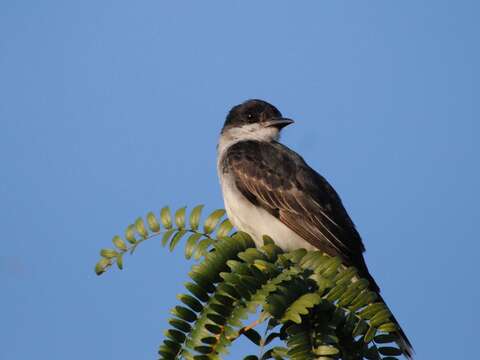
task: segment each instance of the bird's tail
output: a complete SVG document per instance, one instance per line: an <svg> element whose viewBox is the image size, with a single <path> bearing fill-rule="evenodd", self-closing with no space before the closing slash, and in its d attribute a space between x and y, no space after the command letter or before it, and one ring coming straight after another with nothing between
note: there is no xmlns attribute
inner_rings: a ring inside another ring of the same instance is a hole
<svg viewBox="0 0 480 360"><path fill-rule="evenodd" d="M396 319L393 314L391 316L392 323L393 322L396 326L397 330L396 332L398 336L398 340L396 342L397 344L403 352L406 357L410 360L413 359L414 354L414 350L412 345L405 333ZM388 309L388 306L383 298L379 293L379 300L384 303L387 307Z"/></svg>
<svg viewBox="0 0 480 360"><path fill-rule="evenodd" d="M390 311L391 315L391 321L395 324L397 329L396 333L398 337L397 344L400 348L407 359L412 360L414 355L414 350L412 345L405 333L391 311ZM385 304L386 307L390 310L388 306L386 302L383 298L380 293L380 289L374 278L371 275L365 265L361 272L363 276L369 280L371 290L375 291L378 295L378 300Z"/></svg>

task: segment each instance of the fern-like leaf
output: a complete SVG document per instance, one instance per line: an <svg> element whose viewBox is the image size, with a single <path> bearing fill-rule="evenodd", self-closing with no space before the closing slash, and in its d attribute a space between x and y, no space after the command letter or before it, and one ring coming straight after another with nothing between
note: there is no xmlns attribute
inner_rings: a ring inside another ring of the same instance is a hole
<svg viewBox="0 0 480 360"><path fill-rule="evenodd" d="M299 360L322 359L378 359L391 360L403 353L395 344L398 339L396 326L388 308L369 287L368 281L359 277L355 268L343 266L339 258L328 256L319 251L308 251L300 249L285 254L269 236L264 236L264 246L257 249L249 234L238 232L232 235L233 227L229 220L224 217L225 210L214 210L201 222L203 205L198 205L189 213L185 206L173 212L167 207L162 208L158 217L151 211L144 218L138 218L126 229L124 238L117 235L112 240L114 247L100 250L101 258L94 268L99 276L115 263L122 270L125 253L132 253L144 241L159 237L162 244L172 251L184 240L186 258L196 260L189 273L191 281L185 284L186 292L177 296L180 303L171 310L170 329L164 332L165 338L158 351L161 359L213 360L222 358L232 343L240 336L245 336L261 349L259 355L249 355L245 359L288 359ZM267 331L264 338L252 328L257 324L268 321ZM261 316L255 323L248 325L244 323L254 314L258 314L259 308ZM275 341L284 341L287 347L277 346L266 349Z"/></svg>

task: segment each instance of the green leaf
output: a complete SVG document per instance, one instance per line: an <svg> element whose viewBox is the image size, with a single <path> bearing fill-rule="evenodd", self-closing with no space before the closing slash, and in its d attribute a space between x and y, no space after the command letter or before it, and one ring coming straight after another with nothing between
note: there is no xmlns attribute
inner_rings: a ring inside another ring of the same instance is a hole
<svg viewBox="0 0 480 360"><path fill-rule="evenodd" d="M216 325L210 324L206 324L205 327L209 332L215 335L222 333L223 330L222 327L220 327Z"/></svg>
<svg viewBox="0 0 480 360"><path fill-rule="evenodd" d="M148 233L144 223L143 219L139 217L135 222L135 228L139 235L144 239L145 239L148 237Z"/></svg>
<svg viewBox="0 0 480 360"><path fill-rule="evenodd" d="M189 309L182 306L177 306L171 311L172 315L176 316L181 319L187 322L194 322L197 318L196 314L192 311Z"/></svg>
<svg viewBox="0 0 480 360"><path fill-rule="evenodd" d="M189 360L193 359L194 360L211 360L211 357L208 355L196 355L192 357L190 356L191 357L186 357L186 360L188 359ZM206 348L208 348L207 346ZM174 360L176 360L175 358Z"/></svg>
<svg viewBox="0 0 480 360"><path fill-rule="evenodd" d="M274 340L280 337L280 333L278 332L271 332L266 338L264 342L264 346L268 345L270 343Z"/></svg>
<svg viewBox="0 0 480 360"><path fill-rule="evenodd" d="M380 331L389 333L394 332L398 330L396 324L392 322L388 322L388 323L383 324L379 326L379 329Z"/></svg>
<svg viewBox="0 0 480 360"><path fill-rule="evenodd" d="M164 334L165 336L173 341L178 343L182 343L184 342L186 337L184 333L178 330L174 329L170 329L164 332Z"/></svg>
<svg viewBox="0 0 480 360"><path fill-rule="evenodd" d="M221 238L227 236L231 231L233 229L233 225L231 223L228 219L225 219L219 226L216 233L217 238Z"/></svg>
<svg viewBox="0 0 480 360"><path fill-rule="evenodd" d="M296 264L298 264L307 253L307 252L305 249L301 248L292 251L288 253L284 254L284 258Z"/></svg>
<svg viewBox="0 0 480 360"><path fill-rule="evenodd" d="M195 297L201 301L207 302L210 297L208 294L209 293L197 284L189 282L191 283L186 283L185 286Z"/></svg>
<svg viewBox="0 0 480 360"><path fill-rule="evenodd" d="M189 332L191 329L191 325L186 322L185 321L174 318L169 320L169 324L175 328L179 330L185 332Z"/></svg>
<svg viewBox="0 0 480 360"><path fill-rule="evenodd" d="M246 336L248 339L258 346L260 346L262 337L261 336L256 330L252 329L248 329L247 331L242 332L242 335Z"/></svg>
<svg viewBox="0 0 480 360"><path fill-rule="evenodd" d="M166 245L169 241L172 236L176 231L176 229L171 229L167 231L166 231L163 236L161 242L162 246L166 246Z"/></svg>
<svg viewBox="0 0 480 360"><path fill-rule="evenodd" d="M186 211L186 207L181 207L183 208L178 209L175 214L175 222L178 228L181 229L185 228L185 221Z"/></svg>
<svg viewBox="0 0 480 360"><path fill-rule="evenodd" d="M356 268L352 267L348 267L348 268L338 273L334 280L337 285L346 284L350 284L357 275L358 272Z"/></svg>
<svg viewBox="0 0 480 360"><path fill-rule="evenodd" d="M358 321L352 333L352 334L354 337L362 335L364 335L369 328L368 324L364 321L360 320L361 321Z"/></svg>
<svg viewBox="0 0 480 360"><path fill-rule="evenodd" d="M192 211L190 215L190 226L192 230L197 230L199 225L202 210L204 207L204 205L197 205Z"/></svg>
<svg viewBox="0 0 480 360"><path fill-rule="evenodd" d="M338 301L338 306L342 307L347 306L351 304L353 300L359 296L362 290L367 286L368 286L368 281L364 280L365 279L361 279L351 284L350 284L348 288L340 297Z"/></svg>
<svg viewBox="0 0 480 360"><path fill-rule="evenodd" d="M319 269L315 269L315 272L319 272L325 277L330 278L337 274L339 268L342 262L340 258L336 257L334 257L324 261L322 265Z"/></svg>
<svg viewBox="0 0 480 360"><path fill-rule="evenodd" d="M377 349L376 345L375 345L368 347L364 347L363 352L363 357L369 360L380 360L381 358L378 352L378 347Z"/></svg>
<svg viewBox="0 0 480 360"><path fill-rule="evenodd" d="M232 307L223 305L224 304L211 303L209 307L214 311L220 315L226 317L228 317L232 311Z"/></svg>
<svg viewBox="0 0 480 360"><path fill-rule="evenodd" d="M386 322L390 319L391 315L390 311L387 309L383 309L378 312L371 318L370 323L371 326L377 327L382 324Z"/></svg>
<svg viewBox="0 0 480 360"><path fill-rule="evenodd" d="M181 294L176 297L179 299L179 300L196 312L200 312L203 308L203 306L198 300L191 296L186 294Z"/></svg>
<svg viewBox="0 0 480 360"><path fill-rule="evenodd" d="M246 233L241 231L237 231L236 233L231 236L232 239L241 243L241 244L247 248L254 247L255 245L255 243L250 235Z"/></svg>
<svg viewBox="0 0 480 360"><path fill-rule="evenodd" d="M149 212L147 215L147 222L149 227L152 232L156 233L160 231L160 225L157 220L156 217L153 212Z"/></svg>
<svg viewBox="0 0 480 360"><path fill-rule="evenodd" d="M106 258L103 258L99 260L95 267L95 271L97 275L101 275L104 271L105 273L106 268L111 265L111 260Z"/></svg>
<svg viewBox="0 0 480 360"><path fill-rule="evenodd" d="M135 244L137 241L134 234L135 234L135 226L133 225L129 225L126 230L125 235L126 240L132 244Z"/></svg>
<svg viewBox="0 0 480 360"><path fill-rule="evenodd" d="M350 311L356 311L362 307L375 301L378 297L376 293L372 291L365 290L359 294L352 302L352 305L348 307Z"/></svg>
<svg viewBox="0 0 480 360"><path fill-rule="evenodd" d="M263 272L272 272L276 271L277 267L273 264L268 261L263 260L259 259L255 259L257 260L254 260L253 265L258 269Z"/></svg>
<svg viewBox="0 0 480 360"><path fill-rule="evenodd" d="M362 310L359 314L359 316L365 319L369 319L373 317L377 312L386 308L384 303L380 302L378 303L374 303L369 305Z"/></svg>
<svg viewBox="0 0 480 360"><path fill-rule="evenodd" d="M338 285L337 285L328 292L325 297L327 301L334 302L332 301L336 301L347 289L349 287L345 284L340 284Z"/></svg>
<svg viewBox="0 0 480 360"><path fill-rule="evenodd" d="M225 325L226 321L226 318L222 316L216 314L210 313L208 315L207 313L207 318L213 322L217 325L221 326Z"/></svg>
<svg viewBox="0 0 480 360"><path fill-rule="evenodd" d="M238 257L247 263L254 263L254 261L259 260L266 260L266 255L256 248L250 248L238 254Z"/></svg>
<svg viewBox="0 0 480 360"><path fill-rule="evenodd" d="M202 354L209 354L213 352L213 348L209 346L198 346L194 348L196 351ZM199 360L196 356L195 360Z"/></svg>
<svg viewBox="0 0 480 360"><path fill-rule="evenodd" d="M337 347L328 345L320 345L322 346L318 346L314 351L315 354L321 356L328 356L337 355L341 352L340 351Z"/></svg>
<svg viewBox="0 0 480 360"><path fill-rule="evenodd" d="M160 218L161 222L166 229L171 229L172 227L172 222L171 215L169 207L165 207L161 209L160 214Z"/></svg>
<svg viewBox="0 0 480 360"><path fill-rule="evenodd" d="M213 240L207 238L200 241L194 252L193 257L196 260L201 259L199 258L205 255L209 246L213 243Z"/></svg>
<svg viewBox="0 0 480 360"><path fill-rule="evenodd" d="M269 245L275 245L275 243L273 239L269 236L267 235L263 235L262 238L264 246Z"/></svg>
<svg viewBox="0 0 480 360"><path fill-rule="evenodd" d="M308 309L311 308L320 303L321 299L321 296L315 293L308 293L301 296L291 304L285 313L282 319L282 323L290 320L298 324L300 324L302 320L300 315L308 315Z"/></svg>
<svg viewBox="0 0 480 360"><path fill-rule="evenodd" d="M396 341L398 337L396 335L392 334L381 334L376 336L375 335L374 341L378 344L390 343Z"/></svg>
<svg viewBox="0 0 480 360"><path fill-rule="evenodd" d="M376 334L377 330L378 329L374 327L370 327L364 337L364 342L367 343L371 342L374 338Z"/></svg>
<svg viewBox="0 0 480 360"><path fill-rule="evenodd" d="M265 353L261 360L271 359L278 360L283 360L287 355L288 350L286 348L277 346L271 349Z"/></svg>
<svg viewBox="0 0 480 360"><path fill-rule="evenodd" d="M196 233L194 233L190 235L186 242L185 251L185 255L186 259L190 259L193 254L194 250L198 240L202 237L202 234Z"/></svg>
<svg viewBox="0 0 480 360"><path fill-rule="evenodd" d="M208 337L203 338L202 337L201 342L208 345L213 345L217 343L218 342L217 338L212 336L208 336Z"/></svg>
<svg viewBox="0 0 480 360"><path fill-rule="evenodd" d="M103 249L100 251L100 255L105 258L111 259L116 257L118 253L113 249Z"/></svg>
<svg viewBox="0 0 480 360"><path fill-rule="evenodd" d="M121 270L123 269L123 254L121 253L119 253L116 258L116 263L118 268Z"/></svg>
<svg viewBox="0 0 480 360"><path fill-rule="evenodd" d="M212 293L216 290L211 280L208 275L197 266L194 266L188 275L192 278L195 282L205 290L210 293Z"/></svg>
<svg viewBox="0 0 480 360"><path fill-rule="evenodd" d="M112 240L112 243L120 250L124 251L128 250L128 248L125 242L118 236L114 236Z"/></svg>
<svg viewBox="0 0 480 360"><path fill-rule="evenodd" d="M399 349L395 347L379 347L378 350L379 353L383 355L390 356L398 356L402 355L403 352Z"/></svg>
<svg viewBox="0 0 480 360"><path fill-rule="evenodd" d="M205 221L204 226L204 232L207 234L211 234L215 228L218 224L220 220L224 215L225 214L225 210L221 209L219 209L212 212Z"/></svg>
<svg viewBox="0 0 480 360"><path fill-rule="evenodd" d="M181 345L175 342L168 339L165 339L163 343L160 347L158 353L163 356L163 360L171 359L175 359L181 347Z"/></svg>
<svg viewBox="0 0 480 360"><path fill-rule="evenodd" d="M178 243L186 233L188 231L184 230L179 230L172 239L169 247L170 251L173 251Z"/></svg>
<svg viewBox="0 0 480 360"><path fill-rule="evenodd" d="M239 293L236 288L224 282L225 283L222 283L220 288L219 288L224 295L224 297L227 297L231 299L236 299L241 297ZM220 294L217 294L217 298L218 296ZM227 301L228 303L228 300L224 300ZM220 297L219 297L220 299L222 298Z"/></svg>

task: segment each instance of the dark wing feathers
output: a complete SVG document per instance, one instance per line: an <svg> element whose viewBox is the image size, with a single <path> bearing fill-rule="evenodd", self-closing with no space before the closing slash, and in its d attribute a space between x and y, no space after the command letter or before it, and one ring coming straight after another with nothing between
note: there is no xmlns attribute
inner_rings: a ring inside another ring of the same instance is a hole
<svg viewBox="0 0 480 360"><path fill-rule="evenodd" d="M332 256L339 256L343 261L345 265L352 265L358 268L361 273L372 281L372 287L377 286L369 274L362 255L364 248L360 236L345 209L338 195L326 180L307 165L303 159L297 154L279 143L270 143L254 141L243 141L235 144L230 147L224 159L224 171L232 172L235 176L237 188L251 201L264 208L281 221L293 231L314 246Z"/></svg>

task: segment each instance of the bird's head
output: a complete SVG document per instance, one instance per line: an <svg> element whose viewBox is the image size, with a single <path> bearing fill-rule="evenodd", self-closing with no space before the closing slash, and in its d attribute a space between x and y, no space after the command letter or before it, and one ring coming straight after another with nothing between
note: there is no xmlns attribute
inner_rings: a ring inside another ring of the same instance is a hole
<svg viewBox="0 0 480 360"><path fill-rule="evenodd" d="M264 101L255 99L256 100L250 100L233 107L228 114L222 132L222 136L228 136L237 138L237 140L251 139L267 141L278 140L281 129L295 121L283 117L279 110L274 106Z"/></svg>

